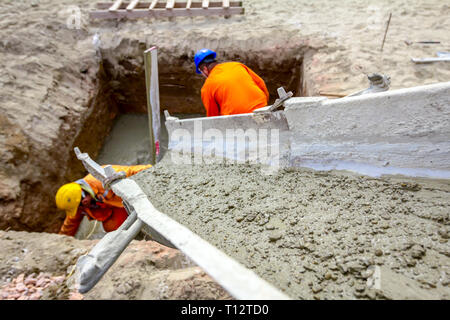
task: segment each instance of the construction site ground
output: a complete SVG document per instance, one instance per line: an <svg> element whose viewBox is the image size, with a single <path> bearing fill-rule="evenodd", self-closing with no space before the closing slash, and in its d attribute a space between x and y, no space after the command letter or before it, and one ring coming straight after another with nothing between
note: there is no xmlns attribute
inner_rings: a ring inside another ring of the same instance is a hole
<svg viewBox="0 0 450 320"><path fill-rule="evenodd" d="M242 61L260 74L268 84L273 102L279 85L294 90L296 95L313 96L329 94L344 95L367 87L367 74L373 72L389 74L393 89L450 81L449 63L413 64L410 57L434 57L437 51L449 51L450 6L441 0L418 1L346 1L260 0L244 0L245 14L226 19L222 17L90 21L87 13L95 8L95 0L37 0L25 1L3 0L0 6L0 201L0 298L75 299L223 299L230 298L218 285L177 251L143 240L133 242L95 289L83 296L77 295L63 281L70 273L77 258L93 246L96 240L78 240L57 234L65 215L55 209L54 194L62 184L81 178L86 172L73 153L74 146L96 158L118 115L146 112L143 51L153 45L159 46L161 108L174 113L204 113L200 98L201 77L195 74L193 60L196 50L206 47L216 50L220 59ZM273 176L262 176L257 167L216 165L187 168L162 163L135 178L160 210L173 217L295 298L345 299L402 298L403 286L416 288L422 298L449 299L449 186L447 181L397 178L375 179L338 172L326 173L303 170L283 171ZM375 293L362 287L374 266L379 266L394 285L382 292ZM390 12L392 16L383 50L380 49ZM159 183L163 188L153 190L151 182ZM440 44L420 44L419 41L436 41ZM187 219L182 221L179 214L185 210Z"/></svg>

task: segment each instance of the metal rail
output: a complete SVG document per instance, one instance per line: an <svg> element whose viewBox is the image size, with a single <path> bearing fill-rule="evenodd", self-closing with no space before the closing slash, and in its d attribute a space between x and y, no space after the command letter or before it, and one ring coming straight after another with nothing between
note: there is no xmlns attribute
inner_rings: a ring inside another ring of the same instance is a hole
<svg viewBox="0 0 450 320"><path fill-rule="evenodd" d="M242 5L242 1L231 1L227 0L219 1L210 1L204 0L201 2L194 2L190 0L178 2L174 0L159 1L155 0L151 2L142 2L134 0L128 2L117 0L113 3L104 2L96 4L98 10L90 12L90 17L94 19L109 19L132 18L154 17L152 18L184 16L190 17L197 16L206 16L221 15L227 17L237 14L244 14L245 10Z"/></svg>

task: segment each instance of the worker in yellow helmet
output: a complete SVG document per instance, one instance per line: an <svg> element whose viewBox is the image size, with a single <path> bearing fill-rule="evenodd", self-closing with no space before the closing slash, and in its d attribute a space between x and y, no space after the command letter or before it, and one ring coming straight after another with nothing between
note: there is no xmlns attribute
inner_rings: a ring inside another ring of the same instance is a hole
<svg viewBox="0 0 450 320"><path fill-rule="evenodd" d="M96 220L102 222L104 230L108 232L116 230L126 219L128 215L122 203L122 199L111 190L105 191L100 181L95 178L90 173L82 179L61 186L57 192L55 198L58 209L66 211L66 217L59 233L71 236L75 235L84 215L90 220ZM121 166L117 165L111 165L117 171L124 171L127 177L131 176L143 170L151 167L151 165Z"/></svg>

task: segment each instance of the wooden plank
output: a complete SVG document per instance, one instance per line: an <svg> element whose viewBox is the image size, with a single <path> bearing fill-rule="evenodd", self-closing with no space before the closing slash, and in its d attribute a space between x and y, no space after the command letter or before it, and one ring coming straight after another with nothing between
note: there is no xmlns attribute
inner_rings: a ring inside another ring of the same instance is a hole
<svg viewBox="0 0 450 320"><path fill-rule="evenodd" d="M189 0L183 1L175 1L174 8L186 8L188 3L191 2L191 8L201 8L202 4L201 2ZM97 9L102 10L108 10L111 6L111 2L101 2L96 4ZM142 3L141 1L136 5L135 9L148 9L152 2L147 1ZM223 7L223 1L213 0L209 2L209 8L216 7ZM230 1L230 7L242 7L242 1ZM156 9L161 8L166 8L166 3L161 1L156 4L154 8ZM123 1L119 8L121 10L125 10L130 3L129 1Z"/></svg>
<svg viewBox="0 0 450 320"><path fill-rule="evenodd" d="M166 9L170 9L169 10L174 8L175 0L167 0L166 7Z"/></svg>
<svg viewBox="0 0 450 320"><path fill-rule="evenodd" d="M158 2L158 0L153 0L148 8L148 10L153 10L157 4Z"/></svg>
<svg viewBox="0 0 450 320"><path fill-rule="evenodd" d="M209 5L209 0L202 0L202 8L204 9L208 9Z"/></svg>
<svg viewBox="0 0 450 320"><path fill-rule="evenodd" d="M139 2L139 0L132 0L128 6L127 5L126 10L128 10L129 11L134 9Z"/></svg>
<svg viewBox="0 0 450 320"><path fill-rule="evenodd" d="M115 11L111 12L107 10L90 12L90 18L97 19L109 19L128 18L133 19L137 18L152 17L158 18L159 17L170 17L183 16L187 17L200 16L211 16L222 15L220 16L239 14L244 14L245 12L244 8L238 7L231 7L227 9L221 7L217 8L208 8L207 10L202 8L191 8L189 11L184 8L175 8L172 10L161 9L145 10L137 10L129 11L123 10Z"/></svg>
<svg viewBox="0 0 450 320"><path fill-rule="evenodd" d="M114 11L113 12L118 10L122 3L122 0L116 0L113 5L110 6L108 10L110 11Z"/></svg>
<svg viewBox="0 0 450 320"><path fill-rule="evenodd" d="M192 4L192 0L188 0L186 4L186 9L190 9Z"/></svg>

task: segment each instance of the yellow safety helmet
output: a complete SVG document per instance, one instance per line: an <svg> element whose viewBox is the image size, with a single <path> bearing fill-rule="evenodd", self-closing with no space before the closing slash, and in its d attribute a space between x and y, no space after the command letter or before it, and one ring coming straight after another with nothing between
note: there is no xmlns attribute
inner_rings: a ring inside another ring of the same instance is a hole
<svg viewBox="0 0 450 320"><path fill-rule="evenodd" d="M64 185L60 187L56 194L55 198L58 209L66 211L67 216L71 217L75 216L81 200L82 196L82 190L81 186L77 183L69 183Z"/></svg>

